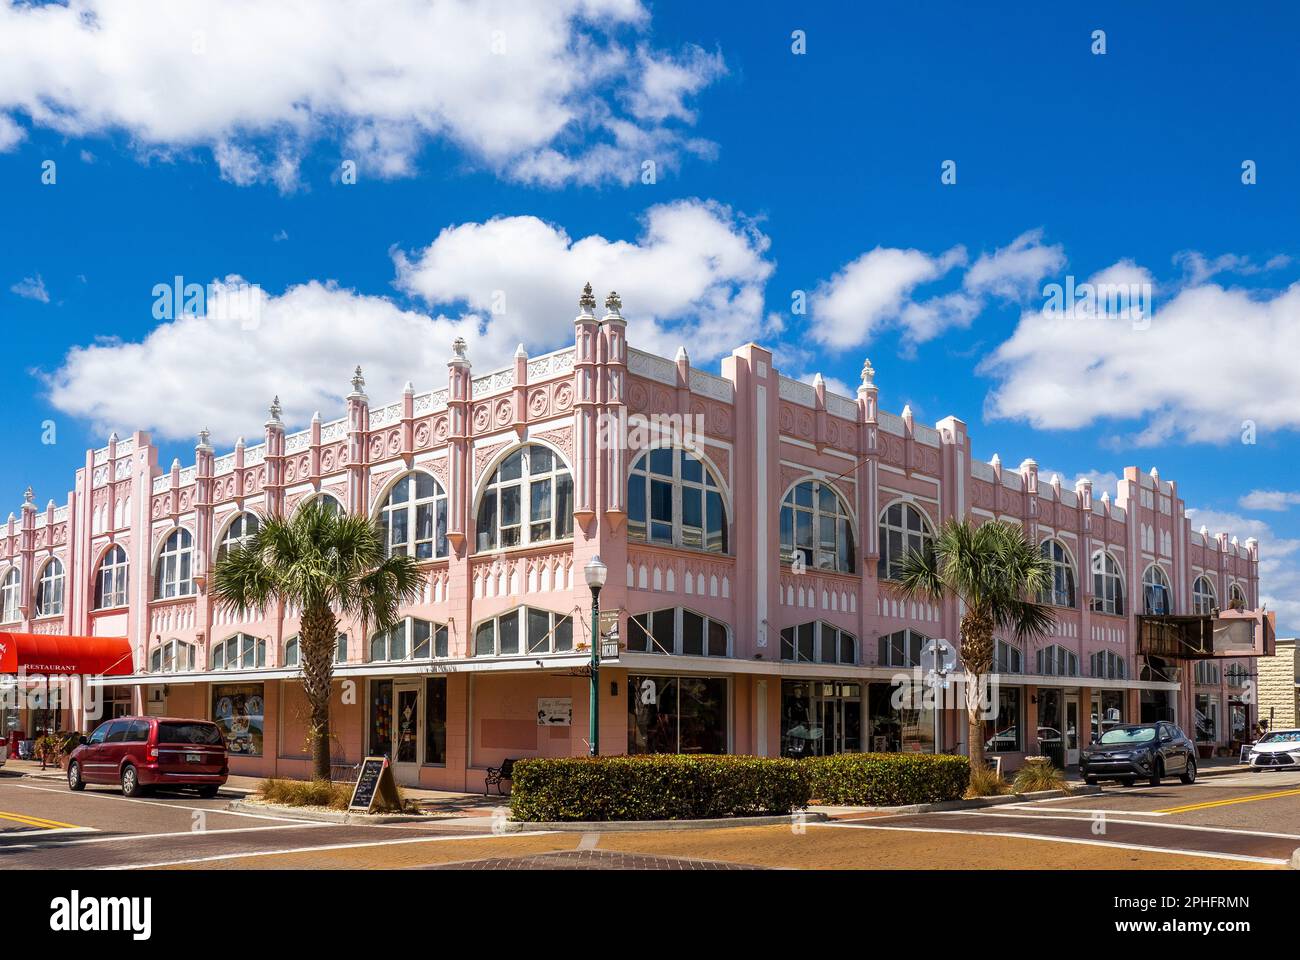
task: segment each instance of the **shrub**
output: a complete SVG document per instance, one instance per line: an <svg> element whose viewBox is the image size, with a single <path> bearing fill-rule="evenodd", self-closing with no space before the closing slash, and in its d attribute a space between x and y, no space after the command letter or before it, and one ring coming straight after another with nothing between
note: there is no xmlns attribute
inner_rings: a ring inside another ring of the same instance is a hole
<svg viewBox="0 0 1300 960"><path fill-rule="evenodd" d="M889 806L936 802L960 799L966 791L970 778L969 760L962 756L909 753L845 754L808 758L800 761L808 775L812 795L822 803L850 805Z"/></svg>
<svg viewBox="0 0 1300 960"><path fill-rule="evenodd" d="M1013 783L1016 793L1026 793L1051 790L1063 790L1069 793L1071 789L1063 771L1057 768L1046 758L1031 757L1026 759L1025 764L1017 771Z"/></svg>
<svg viewBox="0 0 1300 960"><path fill-rule="evenodd" d="M272 778L263 781L260 786L261 797L267 802L288 806L312 806L327 807L339 810L346 810L352 793L352 785L321 780L312 780L306 781Z"/></svg>
<svg viewBox="0 0 1300 960"><path fill-rule="evenodd" d="M535 822L699 819L768 814L785 814L808 805L809 784L798 761L741 756L664 754L660 755L584 758L522 759L514 763L510 799L511 813L514 820Z"/></svg>
<svg viewBox="0 0 1300 960"><path fill-rule="evenodd" d="M966 798L974 798L1007 794L1011 789L1011 785L999 774L995 770L986 767L973 769L970 776L969 784L965 793Z"/></svg>

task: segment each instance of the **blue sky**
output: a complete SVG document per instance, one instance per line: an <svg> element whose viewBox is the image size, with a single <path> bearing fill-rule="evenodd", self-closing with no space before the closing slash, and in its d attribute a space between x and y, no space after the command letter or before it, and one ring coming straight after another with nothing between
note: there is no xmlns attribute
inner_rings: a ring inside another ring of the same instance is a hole
<svg viewBox="0 0 1300 960"><path fill-rule="evenodd" d="M0 386L0 480L15 510L27 485L61 503L87 447L101 445L109 429L150 428L171 455L191 463L194 432L209 425L223 449L241 432L256 435L275 391L293 422L336 415L354 363L363 363L376 399L442 382L451 336L467 333L479 369L501 362L521 339L536 353L565 343L580 280L623 292L632 342L667 353L683 342L702 367L749 337L773 347L785 372L851 390L870 355L886 410L909 404L924 423L955 413L971 424L977 455L1016 464L1029 455L1065 480L1157 465L1211 529L1262 539L1265 595L1292 633L1300 624L1300 486L1292 473L1300 424L1300 381L1286 361L1300 352L1299 168L1293 40L1300 17L1287 3L1181 5L1176 16L1153 4L914 4L734 5L624 0L561 0L525 14L507 5L391 3L383 15L320 3L280 12L235 0L214 17L201 0L184 0L142 19L90 2L43 10L0 0L0 295L8 368ZM156 320L154 287L177 276L202 284L231 276L259 285L266 299L257 324ZM1097 277L1150 284L1155 309L1144 327L1108 315L1045 325L1043 286ZM943 161L956 161L956 184L941 183ZM1093 30L1105 30L1106 54L1093 54ZM356 184L342 182L343 161L357 163ZM806 53L791 51L794 30L806 31ZM1242 422L1255 423L1256 443L1241 443ZM1241 182L1245 160L1254 161L1256 183ZM654 183L642 183L644 160L655 161ZM58 442L41 443L52 419ZM809 310L790 311L799 290Z"/></svg>

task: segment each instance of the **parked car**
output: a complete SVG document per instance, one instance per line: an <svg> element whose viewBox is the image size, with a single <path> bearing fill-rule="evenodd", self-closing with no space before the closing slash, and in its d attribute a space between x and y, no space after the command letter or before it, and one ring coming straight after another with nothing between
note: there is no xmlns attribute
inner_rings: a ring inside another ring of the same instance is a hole
<svg viewBox="0 0 1300 960"><path fill-rule="evenodd" d="M82 790L88 784L120 784L124 797L135 797L156 786L196 788L201 796L212 797L228 778L228 761L225 741L219 727L210 721L177 718L123 717L104 722L72 751L67 766L67 779L70 790Z"/></svg>
<svg viewBox="0 0 1300 960"><path fill-rule="evenodd" d="M1153 786L1158 786L1166 775L1176 774L1184 784L1194 783L1197 774L1195 745L1177 726L1168 722L1120 725L1104 732L1099 739L1080 752L1080 773L1087 784L1095 784L1101 779L1115 779L1128 786L1140 779L1146 780Z"/></svg>
<svg viewBox="0 0 1300 960"><path fill-rule="evenodd" d="M1265 734L1249 748L1248 761L1253 772L1260 772L1270 769L1295 769L1300 766L1300 729L1289 728L1275 730Z"/></svg>

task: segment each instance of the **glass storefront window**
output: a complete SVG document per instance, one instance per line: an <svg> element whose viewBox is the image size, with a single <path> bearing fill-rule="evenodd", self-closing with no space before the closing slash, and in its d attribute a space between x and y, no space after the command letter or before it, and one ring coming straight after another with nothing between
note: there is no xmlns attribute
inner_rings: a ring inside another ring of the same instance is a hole
<svg viewBox="0 0 1300 960"><path fill-rule="evenodd" d="M370 717L369 724L368 753L373 756L390 756L393 742L393 686L391 680L374 680L370 686Z"/></svg>
<svg viewBox="0 0 1300 960"><path fill-rule="evenodd" d="M726 753L728 744L728 700L727 681L723 678L628 675L628 754L661 753Z"/></svg>
<svg viewBox="0 0 1300 960"><path fill-rule="evenodd" d="M445 764L446 757L447 677L435 677L427 679L426 694L426 711L424 764Z"/></svg>
<svg viewBox="0 0 1300 960"><path fill-rule="evenodd" d="M263 755L264 709L263 684L234 684L212 685L212 716L226 740L228 752L234 755L259 757Z"/></svg>
<svg viewBox="0 0 1300 960"><path fill-rule="evenodd" d="M997 694L998 698L998 707L996 715L985 719L984 729L985 739L985 751L991 753L1017 752L1023 749L1023 716L1021 708L1021 688L999 687Z"/></svg>
<svg viewBox="0 0 1300 960"><path fill-rule="evenodd" d="M1217 741L1218 711L1219 706L1217 700L1208 694L1197 694L1196 699L1196 713L1195 717L1196 729L1195 739L1199 742L1207 742L1212 743Z"/></svg>
<svg viewBox="0 0 1300 960"><path fill-rule="evenodd" d="M868 739L864 745L869 752L934 752L934 712L932 708L894 707L895 687L889 683L872 683L867 686L868 712Z"/></svg>
<svg viewBox="0 0 1300 960"><path fill-rule="evenodd" d="M862 689L860 684L835 681L788 680L782 682L782 701L781 754L790 757L816 756L862 751Z"/></svg>

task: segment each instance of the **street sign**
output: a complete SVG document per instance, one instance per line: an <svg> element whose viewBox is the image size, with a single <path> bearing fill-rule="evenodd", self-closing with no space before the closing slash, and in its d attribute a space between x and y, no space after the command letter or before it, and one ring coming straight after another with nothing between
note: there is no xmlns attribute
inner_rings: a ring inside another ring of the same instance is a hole
<svg viewBox="0 0 1300 960"><path fill-rule="evenodd" d="M600 657L603 662L617 660L619 657L619 652L620 648L617 640L609 641L602 641L601 648Z"/></svg>

